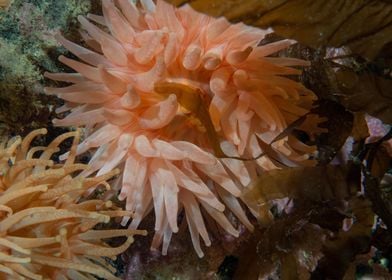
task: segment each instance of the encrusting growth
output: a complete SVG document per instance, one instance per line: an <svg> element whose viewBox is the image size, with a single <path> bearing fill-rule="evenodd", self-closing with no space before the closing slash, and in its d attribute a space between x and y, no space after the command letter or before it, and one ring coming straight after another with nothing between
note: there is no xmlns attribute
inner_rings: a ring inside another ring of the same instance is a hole
<svg viewBox="0 0 392 280"><path fill-rule="evenodd" d="M264 152L263 142L268 144L285 130L290 123L308 113L316 96L299 83L283 76L298 75L301 71L291 66L306 66L308 62L298 59L269 56L295 43L288 39L265 45L258 44L272 30L262 30L241 24L231 24L224 18L213 18L194 11L189 5L177 9L163 1L142 0L135 3L129 0L103 0L103 16L91 15L79 18L83 37L89 48L84 48L58 35L57 40L82 61L61 56L59 60L79 73L45 73L48 78L73 84L63 88L45 88L46 94L54 94L67 102L56 111L60 113L70 112L64 118L53 120L56 126L85 126L89 134L78 147L77 154L96 148L90 163L92 168L83 174L97 173L97 177L118 166L123 170L120 199L126 200L126 209L134 214L129 228L136 229L144 217L154 208L156 233L151 247L158 248L162 243L162 251L165 255L173 233L178 232L177 217L183 209L196 252L201 258L200 236L208 247L211 242L202 216L208 214L227 232L235 236L239 234L227 217L227 208L249 229L253 229L238 199L243 188L262 171L278 167L267 155L246 163L233 157L256 158ZM314 163L309 157L316 149L303 143L293 136L287 136L274 142L270 147L286 162L292 165ZM312 127L312 123L301 126L305 130ZM222 154L232 156L223 159ZM127 217L122 224L129 223Z"/></svg>
<svg viewBox="0 0 392 280"><path fill-rule="evenodd" d="M40 129L32 132L23 139L16 137L10 140L0 138L0 279L31 279L35 280L44 279L93 279L97 276L106 279L119 279L114 276L115 269L110 266L103 257L113 258L127 249L132 242L134 234L145 234L144 231L127 229L99 230L93 229L97 225L109 222L111 218L129 216L129 212L120 210L109 201L98 199L87 200L82 198L84 193L101 185L109 187L106 181L118 173L116 169L100 176L92 178L88 178L74 174L86 169L87 165L74 163L76 148L79 137L79 131L66 133L58 137L47 147L36 147L30 148L31 141L38 135L46 134L46 129ZM57 164L49 158L59 150L58 146L61 142L70 137L75 137L68 158L63 164ZM122 236L126 237L126 241L118 247L111 247L105 243L103 239Z"/></svg>

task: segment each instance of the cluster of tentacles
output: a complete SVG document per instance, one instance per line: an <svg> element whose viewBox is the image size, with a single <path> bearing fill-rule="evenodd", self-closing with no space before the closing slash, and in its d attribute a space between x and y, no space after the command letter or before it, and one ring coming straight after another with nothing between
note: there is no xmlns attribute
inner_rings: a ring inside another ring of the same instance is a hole
<svg viewBox="0 0 392 280"><path fill-rule="evenodd" d="M65 117L53 120L56 126L82 126L86 128L86 137L77 148L77 155L89 150L95 150L86 175L96 172L98 176L116 167L122 168L122 183L119 179L120 200L125 200L127 210L133 213L133 219L125 218L122 223L133 229L138 228L144 217L154 210L156 219L152 249L162 247L162 253L166 255L172 235L178 231L177 216L183 210L197 255L202 256L201 239L207 247L211 244L205 221L211 217L229 234L238 237L239 231L231 223L227 215L230 211L251 231L253 227L249 221L239 199L242 190L261 172L282 166L281 162L289 166L315 164L312 156L316 150L315 146L305 144L292 135L278 138L292 122L309 113L316 96L303 85L285 76L301 74L299 67L309 65L308 61L272 56L296 42L289 39L267 44L259 44L271 31L247 26L241 23L232 24L223 18L213 18L197 12L187 5L177 8L162 0L118 1L102 0L103 15L80 16L81 33L88 48L78 45L57 34L56 39L80 60L60 56L59 60L78 73L45 73L49 79L72 84L62 88L46 87L45 92L63 99L66 103L56 111ZM307 121L300 128L308 132L317 132L318 118L308 116ZM237 159L255 158L246 162ZM272 156L266 154L266 145Z"/></svg>
<svg viewBox="0 0 392 280"><path fill-rule="evenodd" d="M35 137L46 133L46 129L40 129L32 132L23 139L16 137L10 140L0 138L0 279L93 279L97 276L106 279L119 279L114 276L115 269L106 263L104 257L113 258L127 249L132 242L134 234L146 234L142 231L125 229L114 229L100 230L94 229L97 225L110 222L111 218L129 216L129 212L121 210L110 201L95 199L88 200L83 198L84 194L100 186L110 188L106 181L118 173L116 169L98 177L88 178L80 176L80 171L86 169L87 165L74 163L76 147L79 139L79 131L62 134L45 147L37 146L30 149L30 144ZM68 160L63 163L59 164L50 159L59 149L59 144L69 137L74 137ZM121 237L126 237L125 243L117 247L110 247L103 239Z"/></svg>

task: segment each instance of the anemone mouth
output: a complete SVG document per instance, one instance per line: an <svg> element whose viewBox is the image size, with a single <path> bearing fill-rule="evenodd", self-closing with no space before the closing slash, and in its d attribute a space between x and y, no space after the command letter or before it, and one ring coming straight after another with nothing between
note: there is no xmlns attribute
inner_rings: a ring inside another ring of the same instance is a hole
<svg viewBox="0 0 392 280"><path fill-rule="evenodd" d="M188 114L197 115L201 111L207 111L210 103L211 99L207 93L199 87L200 83L193 83L185 79L182 79L178 81L168 80L156 83L155 83L154 87L154 91L160 95L165 96L175 95L179 106L179 114Z"/></svg>
<svg viewBox="0 0 392 280"><path fill-rule="evenodd" d="M187 79L180 78L182 79L166 79L163 81L158 82L154 84L154 91L159 94L165 96L172 94L176 96L178 104L178 109L177 114L164 130L163 129L163 134L167 140L185 140L178 137L178 129L185 129L186 131L193 132L194 136L189 140L194 143L201 138L206 138L206 134L212 123L208 111L209 105L211 101L210 95L203 89L203 84ZM203 141L204 147L209 150L213 147L205 146L205 141Z"/></svg>

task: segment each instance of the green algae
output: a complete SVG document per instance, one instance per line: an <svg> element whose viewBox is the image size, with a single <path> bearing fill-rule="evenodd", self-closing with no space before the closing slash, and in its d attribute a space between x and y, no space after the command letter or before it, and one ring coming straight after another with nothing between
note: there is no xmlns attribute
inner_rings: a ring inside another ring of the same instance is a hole
<svg viewBox="0 0 392 280"><path fill-rule="evenodd" d="M52 83L43 78L44 71L55 72L64 72L63 66L57 62L57 57L67 51L60 46L53 37L58 31L69 37L78 39L78 29L77 16L85 14L97 8L97 1L87 0L70 0L66 1L46 0L14 0L7 9L0 9L0 130L4 130L9 133L27 134L30 130L40 127L47 127L53 115L52 109L57 101L53 98L43 95L43 86Z"/></svg>

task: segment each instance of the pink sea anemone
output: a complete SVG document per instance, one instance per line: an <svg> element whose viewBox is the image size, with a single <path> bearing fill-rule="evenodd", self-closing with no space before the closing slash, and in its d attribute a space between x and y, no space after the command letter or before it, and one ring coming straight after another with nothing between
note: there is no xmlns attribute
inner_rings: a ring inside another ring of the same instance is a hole
<svg viewBox="0 0 392 280"><path fill-rule="evenodd" d="M58 126L85 126L88 136L78 147L78 155L95 147L96 151L90 162L90 173L95 172L100 175L119 165L123 170L120 199L126 199L126 209L135 213L129 228L136 228L153 207L155 211L155 234L152 247L156 248L163 244L162 251L166 253L172 234L178 231L177 215L183 208L195 250L199 256L203 256L200 244L200 236L206 245L211 245L202 214L207 214L229 233L235 236L239 234L227 218L225 206L251 231L252 227L238 199L242 190L260 170L276 168L273 162L265 156L258 159L256 164L229 158L221 159L216 155L212 139L221 143L221 148L228 156L255 157L264 152L259 141L269 143L285 129L287 125L308 112L316 96L299 83L282 76L300 74L299 70L289 67L308 65L303 60L268 56L287 47L294 41L286 40L259 46L259 42L271 31L254 28L240 23L233 25L223 18L216 19L194 11L190 6L176 8L162 1L142 0L135 4L129 0L103 0L103 16L93 15L78 18L83 29L82 34L89 50L57 35L59 42L83 62L61 56L59 60L79 73L46 73L47 78L74 84L63 88L46 88L46 94L54 94L66 101L65 105L58 109L58 113L71 112L64 118L53 121ZM274 142L271 148L291 162L308 162L308 155L316 150L289 136Z"/></svg>

